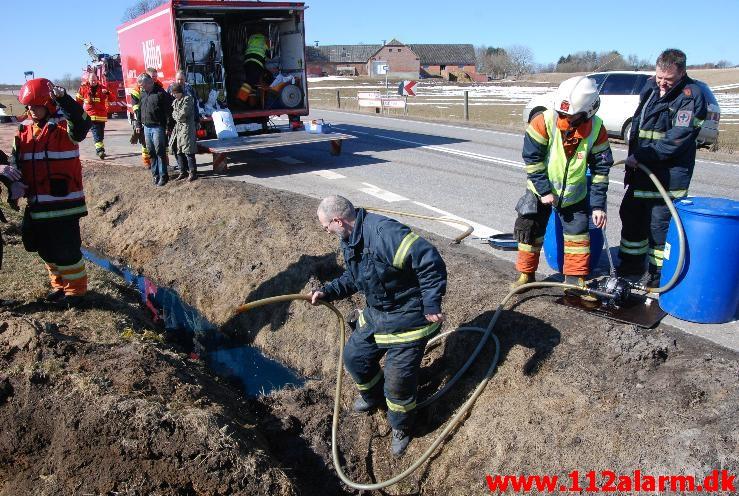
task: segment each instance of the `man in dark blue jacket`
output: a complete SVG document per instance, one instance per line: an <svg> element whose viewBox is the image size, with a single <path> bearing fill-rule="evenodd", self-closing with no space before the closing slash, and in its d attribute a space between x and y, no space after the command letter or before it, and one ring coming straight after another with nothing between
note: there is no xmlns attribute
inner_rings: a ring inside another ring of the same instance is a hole
<svg viewBox="0 0 739 496"><path fill-rule="evenodd" d="M354 403L355 412L368 412L381 404L383 389L392 431L392 453L397 456L401 455L408 445L415 412L419 370L426 343L439 329L444 319L440 304L446 289L447 274L445 264L437 250L428 242L397 221L355 208L348 199L339 196L324 198L316 213L325 230L340 237L346 268L342 275L312 294L312 304L317 304L318 300L331 301L345 298L359 291L365 295L367 306L360 314L355 328L344 349L344 364L358 386L360 396ZM378 363L384 355L386 359L384 374Z"/></svg>
<svg viewBox="0 0 739 496"><path fill-rule="evenodd" d="M629 155L626 161L625 183L628 188L620 208L622 227L619 255L620 261L619 276L641 276L644 272L644 258L649 255L649 269L644 281L648 287L658 287L664 254L666 235L670 220L670 213L663 199L647 175L635 167L638 162L644 164L654 173L673 199L686 197L695 165L697 137L707 113L707 106L700 88L686 73L686 56L681 50L667 49L659 56L656 63L656 75L648 81L640 96L640 103L633 117L629 141Z"/></svg>

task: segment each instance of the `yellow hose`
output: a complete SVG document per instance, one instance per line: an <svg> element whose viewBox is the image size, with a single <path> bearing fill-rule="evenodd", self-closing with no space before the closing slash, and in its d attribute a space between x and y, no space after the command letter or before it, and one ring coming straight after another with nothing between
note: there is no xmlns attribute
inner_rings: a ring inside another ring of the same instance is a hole
<svg viewBox="0 0 739 496"><path fill-rule="evenodd" d="M430 220L447 223L453 223L464 226L468 229L463 233L455 238L451 244L458 244L472 233L474 229L469 223L463 221L442 216L443 217L435 217L399 211L397 211L372 207L361 207L368 211L378 212L403 216Z"/></svg>
<svg viewBox="0 0 739 496"><path fill-rule="evenodd" d="M482 393L492 376L500 356L500 343L492 331L507 302L517 293L538 288L556 288L572 289L602 297L602 293L571 284L550 282L534 282L522 285L512 290L503 298L486 328L476 327L463 327L437 335L428 344L436 342L455 332L468 331L481 332L483 335L477 347L463 366L445 386L429 398L419 403L419 408L430 404L451 388L474 361L489 338L493 339L496 345L495 353L483 379L467 400L423 454L401 473L387 480L371 484L363 484L352 481L346 475L341 466L338 448L338 428L340 409L340 396L343 379L343 351L346 338L346 323L340 311L330 303L319 300L318 303L332 311L337 316L337 328L339 336L339 356L336 373L337 377L332 422L332 459L339 478L348 486L358 490L370 491L383 489L399 482L410 475L428 460L472 407L474 403ZM669 290L675 283L681 271L684 262L685 242L684 231L678 215L667 192L653 173L640 162L637 166L648 175L664 199L676 223L680 245L680 256L676 272L668 283L658 288L645 288L648 292L660 293ZM298 300L311 301L311 296L304 294L290 294L267 298L244 304L234 310L234 314L240 314L255 308L270 304ZM467 226L468 230L454 240L457 245L474 230L468 223L443 217L433 217L370 207L365 210L444 222L451 222ZM614 166L625 162L620 160Z"/></svg>
<svg viewBox="0 0 739 496"><path fill-rule="evenodd" d="M339 358L337 364L337 379L336 383L332 425L332 459L339 478L348 486L360 490L372 491L388 487L397 483L409 476L431 457L434 452L444 441L460 421L464 418L484 389L492 376L499 359L500 351L499 341L492 331L505 305L516 293L536 288L555 287L569 289L584 290L579 286L570 284L549 282L535 282L522 285L511 291L502 300L486 328L474 327L463 327L437 336L428 343L434 342L455 332L466 331L482 332L483 336L464 366L445 387L430 398L420 403L419 407L424 406L437 399L456 382L475 359L488 339L492 338L496 345L496 351L483 379L467 400L423 454L401 473L387 480L372 484L363 484L355 482L348 478L341 467L338 446L338 426L340 410L340 396L343 379L343 350L346 339L346 326L345 321L339 310L330 303L319 300L319 304L331 310L337 316L337 328L339 336ZM269 304L297 300L304 300L310 302L312 296L304 294L291 294L267 298L244 304L234 310L235 315Z"/></svg>
<svg viewBox="0 0 739 496"><path fill-rule="evenodd" d="M650 287L639 288L645 291L657 294L666 292L674 286L681 275L685 260L686 242L684 229L678 213L669 194L655 175L650 169L641 163L637 163L637 167L645 173L653 183L662 197L675 223L679 242L679 251L676 269L671 278L665 285L656 288ZM617 165L625 164L625 160L614 162L614 166Z"/></svg>

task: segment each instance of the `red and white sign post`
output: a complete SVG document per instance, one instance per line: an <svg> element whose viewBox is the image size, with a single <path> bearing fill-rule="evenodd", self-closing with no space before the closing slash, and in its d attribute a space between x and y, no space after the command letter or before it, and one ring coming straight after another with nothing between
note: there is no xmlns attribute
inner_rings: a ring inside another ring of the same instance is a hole
<svg viewBox="0 0 739 496"><path fill-rule="evenodd" d="M407 80L402 82L399 86L399 94L406 96L416 96L415 90L417 83L416 81L409 81Z"/></svg>

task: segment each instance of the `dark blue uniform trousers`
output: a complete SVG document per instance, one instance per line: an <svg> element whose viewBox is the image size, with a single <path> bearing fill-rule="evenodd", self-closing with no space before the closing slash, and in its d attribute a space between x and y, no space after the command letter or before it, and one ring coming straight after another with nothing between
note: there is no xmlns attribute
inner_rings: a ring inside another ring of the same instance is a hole
<svg viewBox="0 0 739 496"><path fill-rule="evenodd" d="M368 323L360 327L358 322L358 328L352 333L344 348L344 363L347 370L354 380L363 398L371 404L377 404L381 402L383 390L388 409L388 419L392 428L407 431L411 428L415 414L419 370L428 337L414 342L388 348L381 348L375 343L373 330ZM380 360L384 355L386 359L384 373L380 366Z"/></svg>

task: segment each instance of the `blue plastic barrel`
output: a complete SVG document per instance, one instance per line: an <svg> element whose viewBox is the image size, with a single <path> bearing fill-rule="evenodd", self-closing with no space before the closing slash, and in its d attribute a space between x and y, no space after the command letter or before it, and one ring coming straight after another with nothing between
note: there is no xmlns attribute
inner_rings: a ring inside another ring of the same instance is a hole
<svg viewBox="0 0 739 496"><path fill-rule="evenodd" d="M563 229L561 221L553 208L545 232L545 236L543 247L545 258L549 266L554 270L560 273L562 272L564 261L564 252ZM589 266L591 273L598 264L603 248L603 233L599 228L595 227L590 217L589 222L590 248L591 249ZM592 179L590 169L586 170L587 188L587 198L589 198Z"/></svg>
<svg viewBox="0 0 739 496"><path fill-rule="evenodd" d="M544 254L548 265L554 270L561 273L563 268L564 260L564 252L563 229L561 221L555 210L553 208L547 226L543 246ZM603 234L601 230L593 225L591 218L589 222L590 246L590 271L597 267L603 248Z"/></svg>
<svg viewBox="0 0 739 496"><path fill-rule="evenodd" d="M658 298L660 307L669 314L680 319L700 323L724 323L737 319L739 310L739 201L721 198L690 197L675 202L685 233L687 246L684 266L676 285ZM676 271L680 246L675 225L673 219L668 229L660 285L664 285Z"/></svg>

